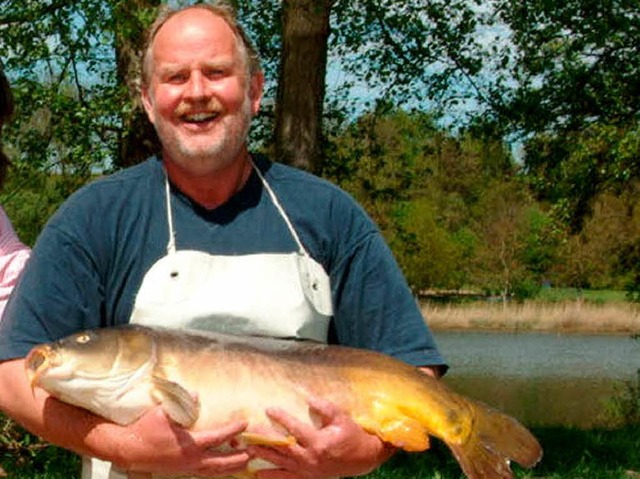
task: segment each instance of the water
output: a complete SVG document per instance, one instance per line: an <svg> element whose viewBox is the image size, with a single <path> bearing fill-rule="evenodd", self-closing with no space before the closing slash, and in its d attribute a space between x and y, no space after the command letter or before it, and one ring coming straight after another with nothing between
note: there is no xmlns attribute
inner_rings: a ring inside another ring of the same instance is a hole
<svg viewBox="0 0 640 479"><path fill-rule="evenodd" d="M569 335L533 333L443 332L436 332L436 339L451 368L445 379L455 390L478 399L513 415L529 425L561 425L587 428L602 424L607 402L628 381L635 381L640 367L640 341L621 335Z"/></svg>

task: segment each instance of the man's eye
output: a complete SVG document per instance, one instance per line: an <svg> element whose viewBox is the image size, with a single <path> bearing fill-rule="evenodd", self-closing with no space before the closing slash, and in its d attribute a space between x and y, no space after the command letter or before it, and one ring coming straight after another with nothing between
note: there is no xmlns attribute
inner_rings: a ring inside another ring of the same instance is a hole
<svg viewBox="0 0 640 479"><path fill-rule="evenodd" d="M174 74L168 75L167 80L171 83L180 83L186 81L187 77L187 75L183 73L176 73Z"/></svg>
<svg viewBox="0 0 640 479"><path fill-rule="evenodd" d="M217 78L225 75L225 71L221 69L211 69L206 72L207 77L213 78Z"/></svg>

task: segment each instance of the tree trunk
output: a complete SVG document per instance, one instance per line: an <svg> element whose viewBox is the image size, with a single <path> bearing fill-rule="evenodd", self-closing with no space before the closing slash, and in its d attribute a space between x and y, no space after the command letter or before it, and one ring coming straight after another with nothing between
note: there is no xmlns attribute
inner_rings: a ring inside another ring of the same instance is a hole
<svg viewBox="0 0 640 479"><path fill-rule="evenodd" d="M116 20L116 58L118 83L124 87L128 98L123 99L124 103L131 100L132 110L121 113L123 125L116 167L126 167L139 163L160 150L160 144L153 126L148 119L141 102L138 83L140 67L140 57L143 46L146 26L139 19L139 12L145 9L155 8L160 5L160 0L129 0L118 2L115 8L114 16Z"/></svg>
<svg viewBox="0 0 640 479"><path fill-rule="evenodd" d="M335 0L284 0L282 18L283 23L282 46L276 107L275 144L276 160L297 167L316 172L320 170L322 159L322 117L326 75L330 12Z"/></svg>

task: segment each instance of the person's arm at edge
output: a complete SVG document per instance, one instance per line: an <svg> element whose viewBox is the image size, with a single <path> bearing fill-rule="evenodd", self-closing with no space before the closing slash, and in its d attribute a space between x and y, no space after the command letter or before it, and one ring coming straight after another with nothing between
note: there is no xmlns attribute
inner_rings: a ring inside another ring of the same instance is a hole
<svg viewBox="0 0 640 479"><path fill-rule="evenodd" d="M51 397L41 389L32 390L25 375L24 358L0 362L0 409L31 432L50 442L82 455L92 456L111 461L125 470L170 473L175 471L181 474L207 471L211 476L224 475L244 469L249 458L246 452L223 454L211 452L209 448L229 439L243 430L247 424L236 422L212 432L189 432L170 422L158 406L130 426L119 426L82 409L61 402Z"/></svg>

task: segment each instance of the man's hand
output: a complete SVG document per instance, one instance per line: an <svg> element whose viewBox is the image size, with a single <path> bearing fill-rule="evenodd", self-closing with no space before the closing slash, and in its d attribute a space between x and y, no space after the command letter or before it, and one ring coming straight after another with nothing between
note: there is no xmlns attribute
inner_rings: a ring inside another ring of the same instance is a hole
<svg viewBox="0 0 640 479"><path fill-rule="evenodd" d="M239 421L233 422L212 431L191 432L174 423L168 418L160 407L156 407L127 428L119 454L120 459L113 462L119 467L125 470L159 474L171 476L222 477L244 470L251 456L246 451L221 452L212 450L230 440L245 429L247 424Z"/></svg>
<svg viewBox="0 0 640 479"><path fill-rule="evenodd" d="M308 399L310 408L321 420L321 427L317 428L298 420L280 409L270 409L266 411L270 418L281 425L296 439L296 443L290 446L267 447L259 446L252 446L248 449L252 456L264 459L274 464L278 468L259 471L257 475L257 479L319 479L343 476L356 476L369 473L392 455L395 449L385 444L377 437L366 432L345 413L331 403L316 397Z"/></svg>

